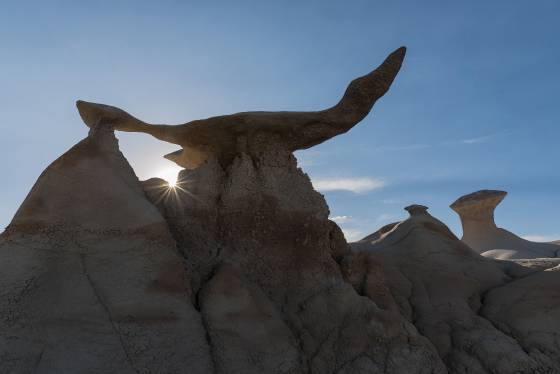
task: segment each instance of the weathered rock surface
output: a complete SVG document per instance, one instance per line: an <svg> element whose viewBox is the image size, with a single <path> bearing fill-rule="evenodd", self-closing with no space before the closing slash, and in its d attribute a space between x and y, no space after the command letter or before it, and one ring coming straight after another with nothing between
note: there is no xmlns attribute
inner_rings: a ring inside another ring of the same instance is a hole
<svg viewBox="0 0 560 374"><path fill-rule="evenodd" d="M351 244L356 252L343 259L343 271L346 277L355 287L382 307L399 310L417 329L433 343L450 373L560 373L560 363L558 359L558 322L560 318L560 300L558 296L560 272L552 270L542 271L548 266L523 267L513 262L493 260L479 255L454 236L446 226L427 213L414 214L407 220L397 224L390 230L373 239ZM386 289L379 293L377 284L386 283ZM380 268L385 276L380 280Z"/></svg>
<svg viewBox="0 0 560 374"><path fill-rule="evenodd" d="M214 357L217 366L225 372L276 372L359 373L363 372L396 373L418 373L445 372L444 367L431 344L396 312L381 309L372 301L360 296L343 278L337 260L350 252L338 227L328 220L328 207L320 194L314 191L308 177L297 168L295 158L290 153L277 153L256 160L243 153L226 169L221 169L218 160L211 160L194 171L183 171L178 180L178 188L169 196L161 186L158 194L154 180L146 184L149 195L164 213L187 261L199 276L193 283L197 297L211 340L220 346ZM237 312L229 318L226 307L225 299ZM259 352L258 357L247 362L247 351ZM266 340L273 344L265 349L260 342ZM240 306L237 297L245 300ZM183 203L178 210L177 199ZM240 347L252 347L243 351Z"/></svg>
<svg viewBox="0 0 560 374"><path fill-rule="evenodd" d="M497 227L494 220L494 211L496 207L507 195L506 191L482 190L471 194L463 196L453 203L450 207L460 215L463 231L462 241L484 256L501 259L547 258L560 256L560 246L556 243L539 243L526 240L504 229Z"/></svg>
<svg viewBox="0 0 560 374"><path fill-rule="evenodd" d="M98 126L90 129L89 136L77 144L50 165L41 175L16 213L7 229L7 232L32 233L50 228L72 231L123 231L128 232L141 231L145 233L150 232L156 235L166 235L168 230L165 222L152 204L146 201L143 190L131 167L119 150L117 140L109 126Z"/></svg>
<svg viewBox="0 0 560 374"><path fill-rule="evenodd" d="M541 363L541 372L546 372L544 368L553 367L560 373L560 333L560 266L556 266L530 275L492 290L486 296L486 301L480 313L506 334L514 338L523 349L526 354Z"/></svg>
<svg viewBox="0 0 560 374"><path fill-rule="evenodd" d="M105 128L93 127L90 135L50 165L38 180L0 241L0 373L185 373L185 362L192 373L212 373L213 364L201 317L192 304L189 278L163 217L146 198L139 182L119 150L113 132Z"/></svg>

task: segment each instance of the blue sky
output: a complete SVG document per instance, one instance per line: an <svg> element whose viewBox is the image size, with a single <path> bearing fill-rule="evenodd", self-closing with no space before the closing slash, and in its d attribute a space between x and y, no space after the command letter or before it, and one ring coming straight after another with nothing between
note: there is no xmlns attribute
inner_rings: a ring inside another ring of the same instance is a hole
<svg viewBox="0 0 560 374"><path fill-rule="evenodd" d="M560 107L558 91L560 84L560 1L535 1L290 1L274 2L252 1L2 1L0 8L0 85L2 182L0 186L0 226L5 227L43 169L88 133L73 105L76 99L114 104L150 122L180 123L199 118L248 110L317 110L336 103L350 80L376 67L389 52L402 45L409 47L405 64L390 92L377 103L372 113L349 133L297 155L302 167L323 191L332 211L351 240L377 230L381 225L407 216L401 208L414 202L430 206L430 212L461 234L458 217L447 206L461 195L485 188L507 190L509 195L496 212L498 224L519 234L560 239L560 177L558 172L560 128ZM160 156L176 148L140 134L118 134L123 151L141 179L170 173L174 167Z"/></svg>

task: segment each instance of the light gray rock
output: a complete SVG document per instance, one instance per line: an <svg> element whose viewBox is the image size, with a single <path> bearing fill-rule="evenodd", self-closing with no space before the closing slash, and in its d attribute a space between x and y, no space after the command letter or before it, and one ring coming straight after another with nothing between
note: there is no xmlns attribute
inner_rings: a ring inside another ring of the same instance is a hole
<svg viewBox="0 0 560 374"><path fill-rule="evenodd" d="M427 213L419 214L414 209L410 218L393 226L391 230L369 240L363 240L352 245L356 252L346 257L343 263L343 272L351 283L378 304L390 309L396 308L425 336L434 344L450 373L559 373L557 342L553 339L557 335L558 323L550 321L557 317L560 300L557 296L556 274L544 275L542 271L526 268L512 262L504 262L482 257L456 238L444 224ZM372 277L378 284L385 282L387 289L376 293L370 291ZM531 287L543 289L529 297ZM378 275L379 269L383 270L383 279ZM542 322L536 321L543 315ZM543 318L548 312L550 318Z"/></svg>
<svg viewBox="0 0 560 374"><path fill-rule="evenodd" d="M25 373L185 373L185 362L189 362L189 373L208 373L214 369L201 316L191 302L192 295L189 279L163 217L145 197L141 186L132 170L118 149L117 142L111 130L95 127L90 130L90 135L50 165L42 174L0 240L0 373L12 374Z"/></svg>
<svg viewBox="0 0 560 374"><path fill-rule="evenodd" d="M537 272L526 277L507 284L501 287L493 289L486 295L486 300L480 314L490 321L498 328L516 340L526 353L540 363L541 372L546 372L544 368L555 368L556 372L560 372L560 266Z"/></svg>
<svg viewBox="0 0 560 374"><path fill-rule="evenodd" d="M560 253L560 246L556 243L539 243L526 240L504 229L497 227L494 220L494 211L496 207L507 195L506 191L488 190L482 190L461 197L453 203L450 207L460 215L463 231L462 241L484 256L500 259L519 259L557 257Z"/></svg>

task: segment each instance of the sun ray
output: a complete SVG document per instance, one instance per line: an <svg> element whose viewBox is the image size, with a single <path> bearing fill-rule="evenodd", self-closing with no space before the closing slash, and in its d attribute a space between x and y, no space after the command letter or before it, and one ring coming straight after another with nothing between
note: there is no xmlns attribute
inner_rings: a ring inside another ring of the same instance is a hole
<svg viewBox="0 0 560 374"><path fill-rule="evenodd" d="M182 170L182 168L176 165L171 165L161 170L156 176L160 178L165 180L170 188L175 188L177 184L178 173Z"/></svg>

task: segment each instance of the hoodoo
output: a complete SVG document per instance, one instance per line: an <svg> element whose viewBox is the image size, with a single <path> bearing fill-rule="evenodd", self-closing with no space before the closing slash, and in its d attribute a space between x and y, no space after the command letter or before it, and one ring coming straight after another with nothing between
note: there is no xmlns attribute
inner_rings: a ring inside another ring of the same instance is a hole
<svg viewBox="0 0 560 374"><path fill-rule="evenodd" d="M497 227L494 217L494 211L497 206L506 196L508 192L493 190L482 190L461 197L449 206L460 215L463 231L462 241L479 253L485 256L504 259L540 258L557 257L560 252L560 246L553 243L539 243L526 240L504 229Z"/></svg>
<svg viewBox="0 0 560 374"><path fill-rule="evenodd" d="M148 373L393 374L505 374L560 373L558 270L557 261L499 261L478 255L421 205L408 206L409 219L387 225L358 243L347 244L340 228L330 220L328 204L297 164L293 151L313 146L345 132L361 121L390 87L401 66L406 49L400 48L391 54L375 71L351 82L341 101L331 109L315 112L252 112L216 117L176 126L147 124L115 107L78 101L77 106L90 134L48 167L39 178L4 234L0 235L0 374L41 373ZM144 132L183 148L166 156L184 167L174 188L155 178L140 183L118 147L113 130Z"/></svg>
<svg viewBox="0 0 560 374"><path fill-rule="evenodd" d="M329 109L313 112L245 112L192 121L181 125L156 125L148 124L115 107L101 104L78 101L77 106L83 120L89 126L101 123L111 124L116 130L147 133L161 140L182 146L182 150L169 154L167 158L188 169L194 169L213 155L225 166L241 153L257 156L262 153L278 151L283 152L291 152L312 147L349 130L358 123L369 113L376 101L387 92L400 69L407 49L401 47L388 56L381 65L370 73L351 82L339 103Z"/></svg>

